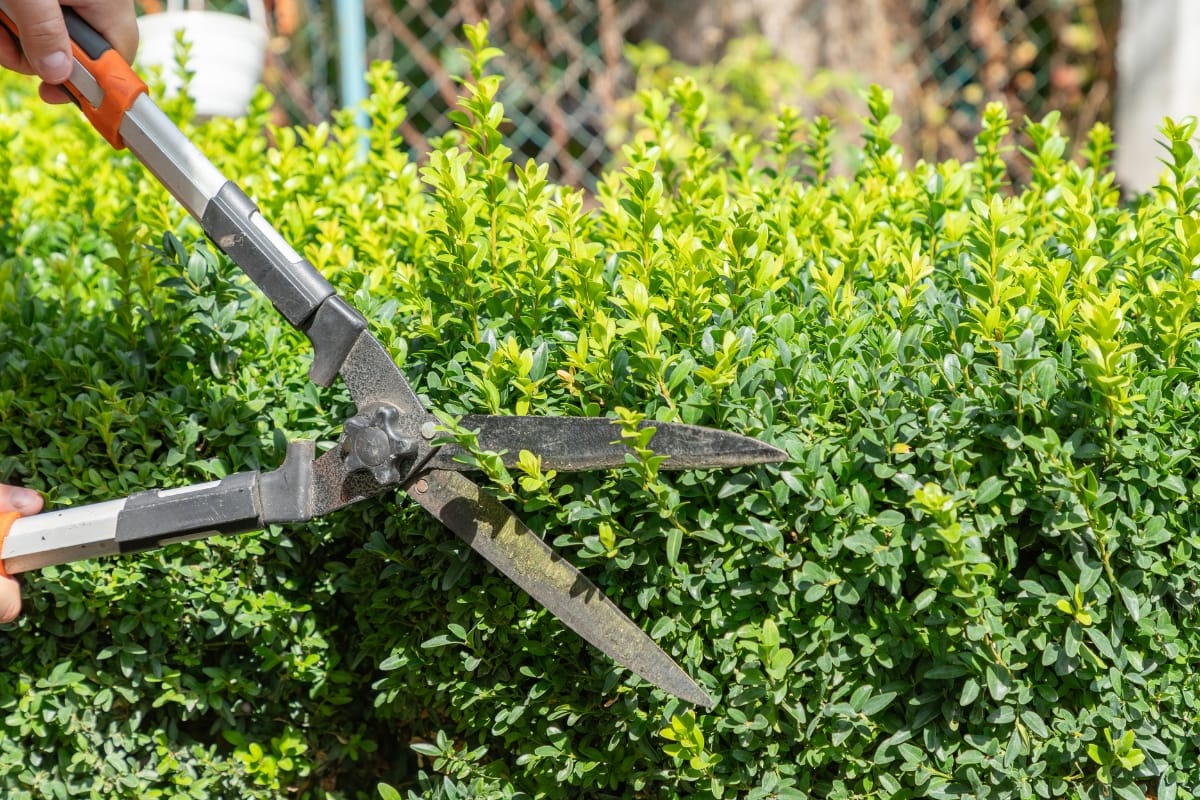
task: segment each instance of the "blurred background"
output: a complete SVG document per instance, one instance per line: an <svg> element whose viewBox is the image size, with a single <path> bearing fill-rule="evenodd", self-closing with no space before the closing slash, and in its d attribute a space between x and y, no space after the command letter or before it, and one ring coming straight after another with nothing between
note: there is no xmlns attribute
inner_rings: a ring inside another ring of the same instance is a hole
<svg viewBox="0 0 1200 800"><path fill-rule="evenodd" d="M506 53L492 65L505 79L502 98L509 120L508 143L518 155L547 163L558 181L589 187L619 149L637 110L632 98L639 88L667 86L674 75L692 74L723 91L711 110L713 121L752 132L782 102L829 117L850 133L864 110L859 92L874 82L894 91L894 110L905 122L895 137L909 159L969 159L984 105L1003 100L1016 123L1060 111L1063 131L1076 147L1098 121L1116 127L1122 178L1136 189L1152 185L1155 171L1154 132L1163 114L1178 114L1192 102L1172 82L1191 85L1173 44L1200 13L1196 0L651 0L249 0L217 0L207 8L253 18L266 32L263 81L276 98L277 122L319 122L355 94L356 64L389 59L412 89L403 136L417 155L448 128L447 112L455 102L463 24L489 20L493 44ZM145 15L163 11L166 0L140 0ZM1131 110L1122 128L1121 108Z"/></svg>

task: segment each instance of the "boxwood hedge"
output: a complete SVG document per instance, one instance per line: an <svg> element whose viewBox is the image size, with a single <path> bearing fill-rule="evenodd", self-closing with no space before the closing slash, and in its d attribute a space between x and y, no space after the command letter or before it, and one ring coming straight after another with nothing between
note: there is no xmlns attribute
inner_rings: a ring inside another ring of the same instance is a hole
<svg viewBox="0 0 1200 800"><path fill-rule="evenodd" d="M186 129L365 314L429 403L450 412L619 415L724 426L786 447L788 463L742 471L660 474L646 458L609 473L558 476L529 459L510 474L478 452L489 486L632 614L720 700L713 712L688 708L616 669L406 502L374 501L317 523L44 570L26 577L27 614L0 637L0 786L5 797L988 797L1193 798L1200 783L1198 585L1200 555L1199 190L1194 121L1165 123L1163 183L1145 196L1123 199L1110 171L1110 133L1098 126L1071 160L1054 115L1013 128L1002 106L986 109L972 162L908 165L889 137L902 124L873 89L852 174L831 174L832 127L781 108L773 137L721 136L706 124L704 90L688 79L642 95L641 128L593 195L548 183L543 165L511 163L482 30L473 28L457 131L414 157L399 140L406 90L382 65L371 72L370 128L357 131L348 115L312 129L272 128L263 96L248 118ZM278 464L284 438L329 440L349 406L344 393L307 384L307 349L128 154L111 152L70 109L40 106L30 84L5 75L0 91L0 477L37 487L62 506ZM1015 158L1031 179L1013 186L1008 166ZM170 100L169 113L187 119L187 100Z"/></svg>

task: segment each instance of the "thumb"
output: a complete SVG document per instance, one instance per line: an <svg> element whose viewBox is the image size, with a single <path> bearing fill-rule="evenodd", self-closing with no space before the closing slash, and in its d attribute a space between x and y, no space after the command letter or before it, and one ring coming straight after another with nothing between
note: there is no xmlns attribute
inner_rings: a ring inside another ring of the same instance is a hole
<svg viewBox="0 0 1200 800"><path fill-rule="evenodd" d="M38 513L42 509L43 503L41 495L34 491L28 489L0 484L0 513L11 511L16 511L25 516Z"/></svg>
<svg viewBox="0 0 1200 800"><path fill-rule="evenodd" d="M10 14L20 33L20 42L26 58L32 67L43 80L50 83L62 83L70 77L72 70L69 39L62 11L57 0L16 0L10 4Z"/></svg>

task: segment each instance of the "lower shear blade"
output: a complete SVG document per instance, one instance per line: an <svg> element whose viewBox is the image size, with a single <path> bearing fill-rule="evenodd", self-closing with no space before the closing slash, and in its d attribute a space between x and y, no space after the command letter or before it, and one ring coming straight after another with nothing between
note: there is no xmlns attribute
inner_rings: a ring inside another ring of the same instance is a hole
<svg viewBox="0 0 1200 800"><path fill-rule="evenodd" d="M501 503L466 478L454 472L433 469L407 488L410 496L579 635L619 663L660 688L695 705L711 708L715 701L639 627L576 568L552 550Z"/></svg>

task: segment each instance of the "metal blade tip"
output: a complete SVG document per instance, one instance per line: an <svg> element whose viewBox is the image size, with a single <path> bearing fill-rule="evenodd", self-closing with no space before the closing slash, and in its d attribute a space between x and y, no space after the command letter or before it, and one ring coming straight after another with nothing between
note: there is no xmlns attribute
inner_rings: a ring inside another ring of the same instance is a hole
<svg viewBox="0 0 1200 800"><path fill-rule="evenodd" d="M717 702L705 690L688 677L688 685L677 684L673 686L664 686L660 684L658 687L695 706L701 707L710 712L715 706Z"/></svg>
<svg viewBox="0 0 1200 800"><path fill-rule="evenodd" d="M747 448L748 452L745 454L747 458L754 458L758 459L754 463L781 463L787 461L789 457L786 451L782 449L758 440L751 440L757 443L757 448Z"/></svg>

